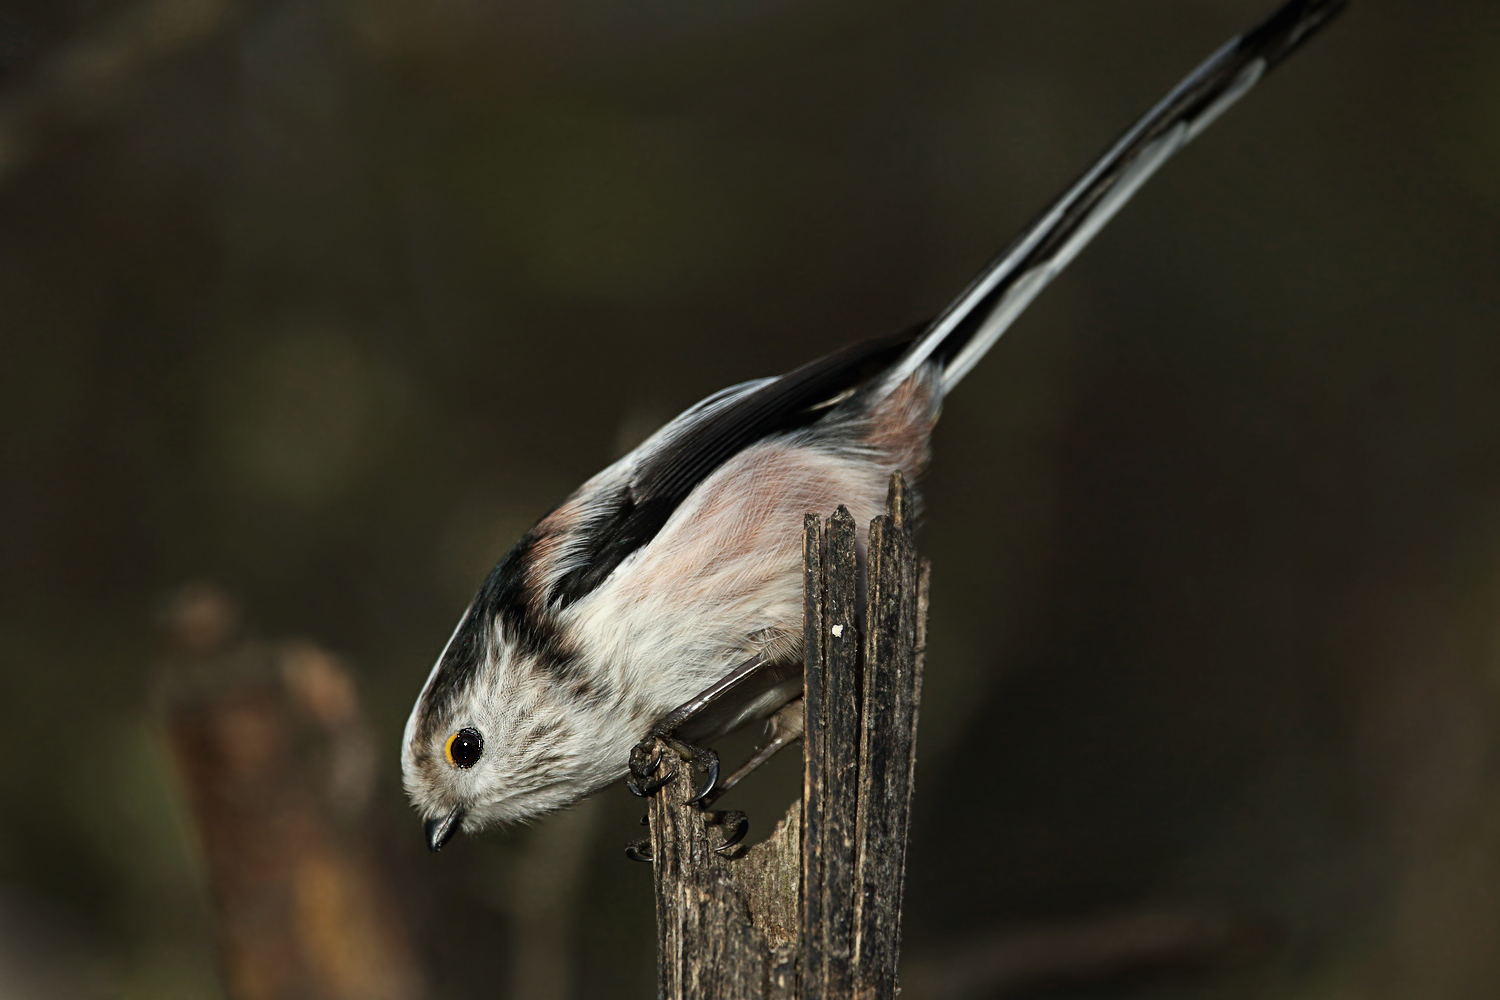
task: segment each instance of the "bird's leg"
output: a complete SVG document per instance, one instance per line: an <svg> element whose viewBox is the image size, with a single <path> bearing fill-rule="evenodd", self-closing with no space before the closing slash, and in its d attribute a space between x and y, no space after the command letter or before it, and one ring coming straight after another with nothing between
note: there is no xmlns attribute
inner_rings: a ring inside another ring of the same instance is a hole
<svg viewBox="0 0 1500 1000"><path fill-rule="evenodd" d="M779 708L767 722L768 740L749 759L724 780L711 789L701 800L701 804L706 808L785 747L801 738L805 730L805 703L800 697Z"/></svg>
<svg viewBox="0 0 1500 1000"><path fill-rule="evenodd" d="M764 711L794 698L800 683L801 664L767 660L757 655L656 722L643 740L630 751L628 786L636 795L650 796L675 775L674 767L663 771L663 745L697 767L706 776L689 802L702 803L714 790L720 771L718 755L702 744L733 729Z"/></svg>
<svg viewBox="0 0 1500 1000"><path fill-rule="evenodd" d="M802 733L801 664L765 660L759 657L748 661L658 721L630 752L627 785L634 794L644 797L655 793L676 775L676 767L665 763L667 750L696 767L705 777L687 804L707 805ZM719 785L720 762L717 754L701 743L727 732L772 707L777 707L771 722L771 739L723 784ZM725 841L715 849L719 854L731 854L749 830L748 816L739 810L707 813L706 820L725 829ZM651 862L652 852L649 840L628 845L625 853L633 860Z"/></svg>

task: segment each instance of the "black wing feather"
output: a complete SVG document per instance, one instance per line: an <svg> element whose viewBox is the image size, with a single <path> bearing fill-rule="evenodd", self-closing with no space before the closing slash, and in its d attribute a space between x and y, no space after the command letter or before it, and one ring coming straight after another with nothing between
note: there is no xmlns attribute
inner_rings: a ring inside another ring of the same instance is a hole
<svg viewBox="0 0 1500 1000"><path fill-rule="evenodd" d="M732 456L767 437L809 426L827 413L818 405L844 392L870 382L899 358L926 324L921 324L897 335L856 344L799 367L705 417L665 444L611 500L606 512L591 522L581 564L561 575L550 590L549 602L563 608L594 590L630 554L650 542L689 494Z"/></svg>

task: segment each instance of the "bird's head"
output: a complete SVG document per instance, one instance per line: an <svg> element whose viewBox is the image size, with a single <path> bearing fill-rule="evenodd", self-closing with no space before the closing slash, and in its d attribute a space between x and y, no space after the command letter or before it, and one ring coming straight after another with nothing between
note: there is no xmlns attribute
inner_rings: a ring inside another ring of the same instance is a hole
<svg viewBox="0 0 1500 1000"><path fill-rule="evenodd" d="M404 789L425 822L428 845L436 852L460 829L472 833L488 826L528 820L574 802L613 780L615 759L604 757L582 731L591 713L581 713L567 686L557 682L567 661L554 644L508 620L504 604L504 563L502 559L462 619L434 667L414 707L405 730L402 764Z"/></svg>

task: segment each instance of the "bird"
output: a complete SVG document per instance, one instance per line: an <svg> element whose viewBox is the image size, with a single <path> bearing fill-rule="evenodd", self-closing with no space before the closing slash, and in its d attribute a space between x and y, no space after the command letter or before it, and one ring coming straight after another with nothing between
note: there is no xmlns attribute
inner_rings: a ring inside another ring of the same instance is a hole
<svg viewBox="0 0 1500 1000"><path fill-rule="evenodd" d="M650 793L657 764L641 750L648 735L672 740L711 771L699 799L717 792L717 759L701 747L753 719L785 721L773 744L794 739L801 684L803 515L845 506L861 525L882 511L889 477L897 471L914 483L926 467L941 403L1032 301L1158 169L1342 9L1345 0L1288 0L1257 26L1230 40L1169 91L1004 249L930 323L841 349L779 376L746 381L714 393L665 424L635 449L588 480L528 530L489 572L443 648L420 691L402 737L403 784L435 852L457 832L532 820L627 778L636 791Z"/></svg>

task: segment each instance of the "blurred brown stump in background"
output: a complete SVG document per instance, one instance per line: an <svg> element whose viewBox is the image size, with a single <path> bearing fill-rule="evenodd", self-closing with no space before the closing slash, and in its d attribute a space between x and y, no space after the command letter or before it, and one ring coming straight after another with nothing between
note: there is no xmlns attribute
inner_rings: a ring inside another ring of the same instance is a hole
<svg viewBox="0 0 1500 1000"><path fill-rule="evenodd" d="M410 1000L424 995L423 979L367 819L375 757L351 674L335 657L308 641L261 642L238 639L238 611L227 594L199 584L180 591L163 614L165 723L170 748L198 835L206 870L225 989L234 1000Z"/></svg>

